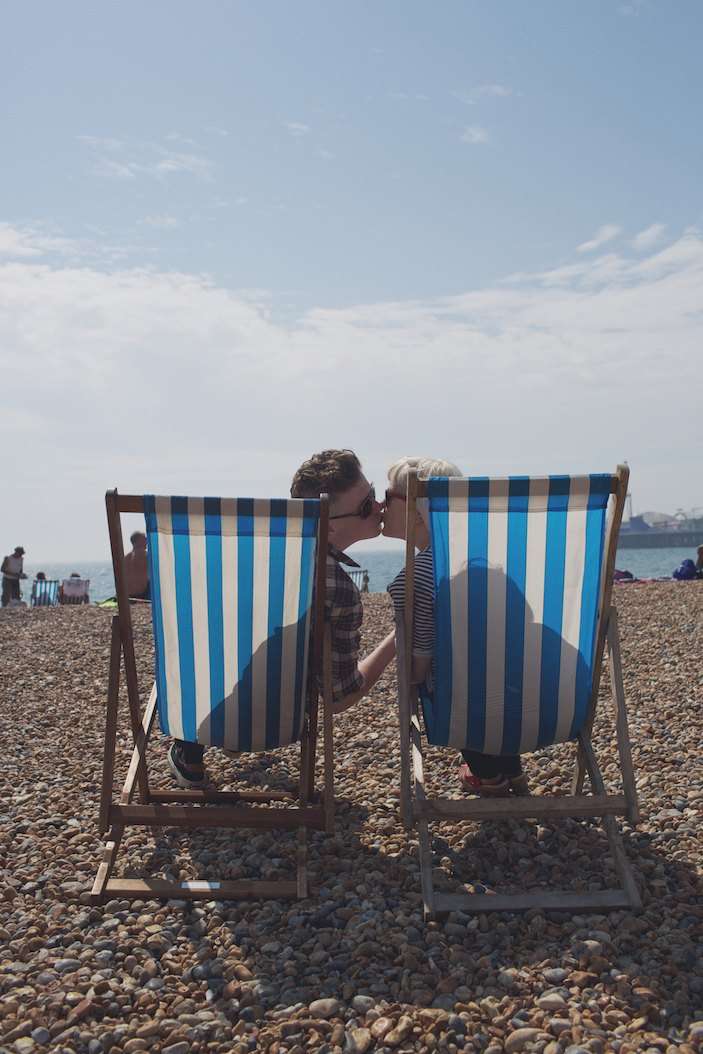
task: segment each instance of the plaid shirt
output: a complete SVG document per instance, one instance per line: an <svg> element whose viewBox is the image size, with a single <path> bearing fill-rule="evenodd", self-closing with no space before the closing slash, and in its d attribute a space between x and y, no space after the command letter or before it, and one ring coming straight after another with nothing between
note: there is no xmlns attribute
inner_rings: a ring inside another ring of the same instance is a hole
<svg viewBox="0 0 703 1054"><path fill-rule="evenodd" d="M358 566L340 550L330 544L328 551L326 585L325 619L331 626L332 689L333 701L338 701L360 690L363 684L363 676L357 666L360 646L360 629L363 617L363 609L359 590L342 566L342 562Z"/></svg>

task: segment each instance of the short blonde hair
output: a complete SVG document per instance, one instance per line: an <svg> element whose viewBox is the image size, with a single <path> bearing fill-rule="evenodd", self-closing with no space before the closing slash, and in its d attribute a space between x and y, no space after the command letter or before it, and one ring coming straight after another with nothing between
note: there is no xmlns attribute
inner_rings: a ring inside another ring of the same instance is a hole
<svg viewBox="0 0 703 1054"><path fill-rule="evenodd" d="M445 477L462 477L463 473L455 464L446 460L423 457L404 456L391 465L388 471L388 478L391 490L403 495L406 493L408 473L411 469L415 469L419 479L427 479L434 476ZM429 527L428 505L426 497L417 500L417 508L425 523Z"/></svg>

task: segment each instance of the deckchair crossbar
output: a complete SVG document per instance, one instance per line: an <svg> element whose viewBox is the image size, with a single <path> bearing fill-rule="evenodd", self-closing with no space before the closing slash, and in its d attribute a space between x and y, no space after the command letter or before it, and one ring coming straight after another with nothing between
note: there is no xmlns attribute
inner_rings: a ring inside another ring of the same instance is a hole
<svg viewBox="0 0 703 1054"><path fill-rule="evenodd" d="M489 798L464 800L454 799L428 798L414 804L413 813L416 818L447 820L470 820L541 819L565 817L599 817L609 815L627 815L628 804L624 795L595 794L574 796L568 795L554 797L533 795L522 798Z"/></svg>

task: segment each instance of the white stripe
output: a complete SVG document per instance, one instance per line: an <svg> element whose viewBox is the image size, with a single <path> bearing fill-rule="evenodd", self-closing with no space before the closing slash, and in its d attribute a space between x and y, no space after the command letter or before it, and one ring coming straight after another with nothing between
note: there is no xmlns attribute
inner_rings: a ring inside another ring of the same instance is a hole
<svg viewBox="0 0 703 1054"><path fill-rule="evenodd" d="M223 646L224 658L224 745L227 749L238 750L239 742L238 655L238 627L237 606L238 564L238 540L236 534L236 502L231 499L223 499L221 503L222 545Z"/></svg>
<svg viewBox="0 0 703 1054"><path fill-rule="evenodd" d="M292 742L294 737L295 695L296 673L297 626L301 565L302 540L298 532L294 537L287 535L286 539L281 664L279 743L284 744Z"/></svg>
<svg viewBox="0 0 703 1054"><path fill-rule="evenodd" d="M254 578L253 586L252 669L252 750L263 750L266 746L266 711L268 616L270 529L270 501L262 499L254 499L254 523L255 533L253 541Z"/></svg>
<svg viewBox="0 0 703 1054"><path fill-rule="evenodd" d="M569 739L575 706L575 688L580 626L581 606L585 553L587 511L586 507L589 488L589 478L575 477L571 481L566 533L565 567L559 685L559 700L555 742L561 742Z"/></svg>
<svg viewBox="0 0 703 1054"><path fill-rule="evenodd" d="M507 552L508 529L507 498L509 483L507 479L491 479L489 483L488 554L486 672L486 720L484 746L484 753L498 755L501 751L503 731L505 675Z"/></svg>
<svg viewBox="0 0 703 1054"><path fill-rule="evenodd" d="M520 753L535 749L539 733L541 658L547 525L546 497L549 489L549 480L541 479L530 480L529 500L527 522L525 598L523 686Z"/></svg>
<svg viewBox="0 0 703 1054"><path fill-rule="evenodd" d="M188 505L193 633L195 697L195 719L197 742L204 744L210 744L210 718L211 712L209 638L207 593L207 571L204 503L202 498L188 498Z"/></svg>
<svg viewBox="0 0 703 1054"><path fill-rule="evenodd" d="M168 722L171 735L182 740L184 733L182 720L178 630L175 579L175 567L171 512L171 503L169 497L156 497L155 502L157 529L160 588L164 644L164 654L163 659L166 684Z"/></svg>
<svg viewBox="0 0 703 1054"><path fill-rule="evenodd" d="M469 704L469 649L467 645L469 609L468 604L468 499L465 481L450 479L448 483L449 512L448 518L449 571L450 577L452 679L449 736L449 744L465 746L467 737L467 711Z"/></svg>

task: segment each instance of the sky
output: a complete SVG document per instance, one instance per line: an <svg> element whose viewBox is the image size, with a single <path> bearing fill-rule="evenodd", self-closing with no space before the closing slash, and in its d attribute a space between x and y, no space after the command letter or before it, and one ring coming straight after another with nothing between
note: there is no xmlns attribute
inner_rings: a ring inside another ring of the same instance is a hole
<svg viewBox="0 0 703 1054"><path fill-rule="evenodd" d="M30 561L107 558L104 492L283 496L300 461L324 447L352 447L381 491L388 465L403 453L446 458L477 475L608 471L628 460L634 511L703 507L701 399L703 344L703 140L700 134L703 8L697 0L593 0L589 3L446 0L440 5L412 0L223 0L56 4L30 1L5 7L0 55L0 386L0 551L22 544Z"/></svg>

